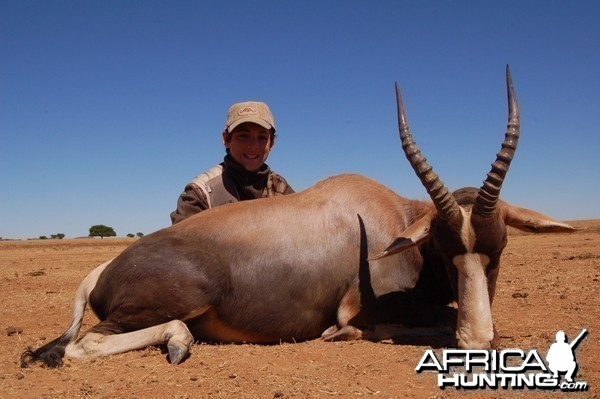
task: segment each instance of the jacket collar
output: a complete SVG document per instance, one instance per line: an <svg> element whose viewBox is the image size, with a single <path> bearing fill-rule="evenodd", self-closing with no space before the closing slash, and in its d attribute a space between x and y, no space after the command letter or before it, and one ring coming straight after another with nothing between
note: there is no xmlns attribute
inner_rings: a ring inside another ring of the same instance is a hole
<svg viewBox="0 0 600 399"><path fill-rule="evenodd" d="M241 188L251 186L257 188L260 186L264 187L271 171L267 164L263 164L259 170L255 172L249 172L229 154L227 154L224 159L223 166L227 173L229 173L237 185Z"/></svg>

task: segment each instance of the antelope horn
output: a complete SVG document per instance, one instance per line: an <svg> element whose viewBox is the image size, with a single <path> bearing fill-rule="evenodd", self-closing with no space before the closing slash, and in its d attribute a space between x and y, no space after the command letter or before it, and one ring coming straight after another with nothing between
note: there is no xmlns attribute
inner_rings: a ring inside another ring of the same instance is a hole
<svg viewBox="0 0 600 399"><path fill-rule="evenodd" d="M453 220L460 216L460 209L458 204L452 195L421 153L410 133L398 84L396 81L396 94L398 114L398 123L401 142L405 154L410 164L426 189L436 208L440 217L444 220Z"/></svg>
<svg viewBox="0 0 600 399"><path fill-rule="evenodd" d="M487 177L480 189L474 205L473 213L487 217L494 214L502 185L511 162L513 158L518 144L520 123L519 112L509 67L507 64L506 71L506 78L509 110L507 130L503 144L501 149L496 156L496 160L492 165L491 171L487 175Z"/></svg>

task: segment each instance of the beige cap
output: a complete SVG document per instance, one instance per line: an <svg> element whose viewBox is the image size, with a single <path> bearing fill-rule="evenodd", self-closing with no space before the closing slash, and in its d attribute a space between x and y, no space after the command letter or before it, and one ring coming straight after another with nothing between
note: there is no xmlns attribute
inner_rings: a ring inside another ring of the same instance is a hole
<svg viewBox="0 0 600 399"><path fill-rule="evenodd" d="M241 102L232 105L229 110L225 128L227 132L231 132L242 123L249 122L255 123L267 129L275 131L274 118L267 104L261 102L249 101L247 102Z"/></svg>

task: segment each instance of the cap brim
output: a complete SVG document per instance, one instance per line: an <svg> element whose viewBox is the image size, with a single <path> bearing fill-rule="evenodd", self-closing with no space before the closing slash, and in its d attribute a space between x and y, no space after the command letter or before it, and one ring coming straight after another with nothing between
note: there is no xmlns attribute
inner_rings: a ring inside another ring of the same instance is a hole
<svg viewBox="0 0 600 399"><path fill-rule="evenodd" d="M274 129L274 127L270 124L262 119L255 117L245 117L237 120L228 127L228 132L231 133L235 128L244 123L250 122L253 123L257 124L269 130Z"/></svg>

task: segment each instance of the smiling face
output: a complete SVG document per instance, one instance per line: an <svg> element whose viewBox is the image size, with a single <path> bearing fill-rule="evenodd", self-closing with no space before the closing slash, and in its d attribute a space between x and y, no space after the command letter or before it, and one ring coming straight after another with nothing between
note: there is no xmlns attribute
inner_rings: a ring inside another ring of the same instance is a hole
<svg viewBox="0 0 600 399"><path fill-rule="evenodd" d="M248 172L255 172L259 170L265 162L273 145L273 136L271 131L255 123L248 122L237 126L231 133L223 132L223 143L233 158L245 168Z"/></svg>

